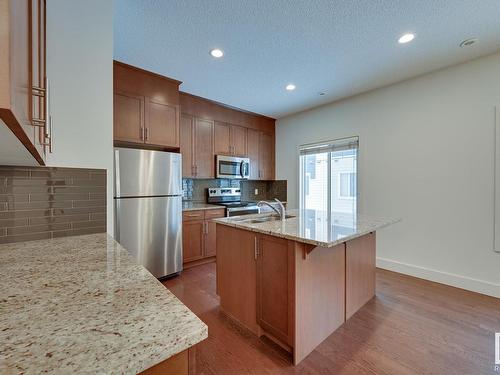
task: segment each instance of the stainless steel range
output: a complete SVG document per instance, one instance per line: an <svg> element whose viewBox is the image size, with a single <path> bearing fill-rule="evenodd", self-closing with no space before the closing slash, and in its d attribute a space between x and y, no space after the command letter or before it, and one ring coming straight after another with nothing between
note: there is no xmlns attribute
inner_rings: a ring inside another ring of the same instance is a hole
<svg viewBox="0 0 500 375"><path fill-rule="evenodd" d="M238 188L208 188L208 203L216 204L221 205L226 207L226 216L236 216L250 214L254 214L259 213L259 208L256 202L247 201L249 202L241 202L241 190Z"/></svg>

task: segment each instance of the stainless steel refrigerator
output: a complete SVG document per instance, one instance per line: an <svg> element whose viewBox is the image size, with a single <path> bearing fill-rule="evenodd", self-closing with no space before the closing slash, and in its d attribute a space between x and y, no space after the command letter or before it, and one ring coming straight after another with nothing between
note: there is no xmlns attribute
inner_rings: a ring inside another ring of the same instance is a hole
<svg viewBox="0 0 500 375"><path fill-rule="evenodd" d="M178 273L182 270L182 196L181 155L176 153L122 148L114 148L114 170L115 236L116 240L134 256L136 260L152 273L155 277L160 278Z"/></svg>

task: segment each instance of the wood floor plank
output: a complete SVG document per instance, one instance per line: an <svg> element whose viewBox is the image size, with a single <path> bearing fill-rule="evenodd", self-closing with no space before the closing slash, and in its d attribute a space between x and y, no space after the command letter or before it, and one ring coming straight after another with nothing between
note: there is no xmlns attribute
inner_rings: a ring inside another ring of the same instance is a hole
<svg viewBox="0 0 500 375"><path fill-rule="evenodd" d="M500 299L495 298L383 270L377 269L376 296L341 327L331 335L297 366L292 366L290 355L273 343L264 338L260 339L236 324L219 311L219 300L215 290L215 264L211 263L185 270L180 276L163 282L173 293L209 326L209 338L197 346L196 373L200 375L231 375L304 374L308 375L345 374L439 374L500 375L494 369L494 332L500 332Z"/></svg>

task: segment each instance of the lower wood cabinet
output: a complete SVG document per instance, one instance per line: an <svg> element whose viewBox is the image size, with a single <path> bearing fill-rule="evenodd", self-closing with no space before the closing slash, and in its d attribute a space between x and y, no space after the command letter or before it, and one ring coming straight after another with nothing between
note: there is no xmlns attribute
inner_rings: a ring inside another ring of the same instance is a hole
<svg viewBox="0 0 500 375"><path fill-rule="evenodd" d="M220 209L187 211L183 212L183 262L185 266L195 265L194 261L201 261L212 258L216 255L216 226L212 219L225 216L225 209Z"/></svg>

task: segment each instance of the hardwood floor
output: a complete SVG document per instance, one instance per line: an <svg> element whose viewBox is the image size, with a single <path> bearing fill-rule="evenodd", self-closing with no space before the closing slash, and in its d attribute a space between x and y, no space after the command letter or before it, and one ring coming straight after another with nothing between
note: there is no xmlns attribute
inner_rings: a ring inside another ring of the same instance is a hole
<svg viewBox="0 0 500 375"><path fill-rule="evenodd" d="M219 302L215 290L215 262L184 270L181 276L163 282L169 289L209 326L209 338L197 346L196 373L201 375L272 374L498 374L494 369L494 332L500 332L500 300L451 287L387 271L377 269L377 291L376 296L296 367L292 366L290 355L265 338L260 339L239 327L219 312Z"/></svg>

